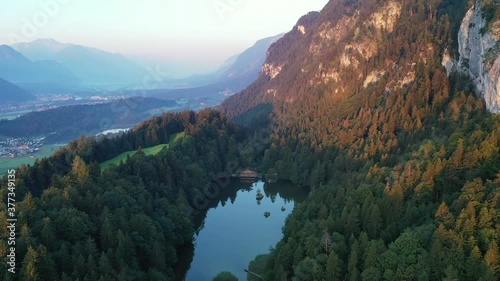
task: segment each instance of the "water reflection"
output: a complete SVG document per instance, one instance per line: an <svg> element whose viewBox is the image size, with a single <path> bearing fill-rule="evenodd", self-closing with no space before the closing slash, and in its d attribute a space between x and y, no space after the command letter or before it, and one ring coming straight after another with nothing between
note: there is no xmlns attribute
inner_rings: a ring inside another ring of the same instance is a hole
<svg viewBox="0 0 500 281"><path fill-rule="evenodd" d="M289 183L280 182L276 183L253 182L232 180L228 186L220 191L218 197L211 201L205 211L199 214L195 221L195 243L184 247L178 252L179 262L176 271L178 281L185 280L189 281L210 280L219 272L224 270L231 271L241 280L247 280L243 270L256 255L267 252L270 246L274 246L282 237L281 230L287 216L293 209L295 203L300 203L306 199L308 192ZM263 200L256 200L257 190L262 191ZM270 212L270 216L266 218L263 213Z"/></svg>

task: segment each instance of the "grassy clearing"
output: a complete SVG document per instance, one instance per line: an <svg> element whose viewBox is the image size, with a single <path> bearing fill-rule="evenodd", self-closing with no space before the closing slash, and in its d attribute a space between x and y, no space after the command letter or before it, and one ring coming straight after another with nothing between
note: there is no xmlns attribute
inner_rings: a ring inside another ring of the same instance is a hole
<svg viewBox="0 0 500 281"><path fill-rule="evenodd" d="M7 170L19 167L22 164L28 164L32 165L38 157L39 159L51 156L56 150L60 148L60 146L48 145L43 145L37 153L33 154L33 159L29 156L10 158L0 158L0 175L6 174Z"/></svg>
<svg viewBox="0 0 500 281"><path fill-rule="evenodd" d="M169 141L170 142L166 144L162 144L151 147L145 148L143 148L143 152L147 155L155 155L159 153L162 149L167 148L173 143L184 136L184 132L181 132L170 137ZM131 150L133 151L128 151L121 154L115 157L100 164L101 170L105 170L107 168L112 165L119 165L121 161L125 162L128 156L131 157L137 153L137 150Z"/></svg>

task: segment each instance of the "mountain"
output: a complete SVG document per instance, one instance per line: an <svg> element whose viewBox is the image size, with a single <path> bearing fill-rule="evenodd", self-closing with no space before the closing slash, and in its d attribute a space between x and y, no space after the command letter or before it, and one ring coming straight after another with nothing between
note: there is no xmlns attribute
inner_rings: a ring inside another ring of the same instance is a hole
<svg viewBox="0 0 500 281"><path fill-rule="evenodd" d="M29 59L33 61L44 60L56 60L56 54L65 48L70 46L70 44L64 44L57 41L53 39L38 39L32 42L22 42L14 44L11 47L22 54Z"/></svg>
<svg viewBox="0 0 500 281"><path fill-rule="evenodd" d="M221 97L221 92L230 93L235 93L240 91L246 87L256 79L266 58L267 50L271 44L284 35L282 34L265 38L258 41L251 47L247 49L239 55L228 58L218 70L208 75L194 76L181 80L184 84L188 85L205 84L200 86L193 87L189 87L167 91L163 90L159 91L155 91L155 96L160 97L176 98L181 97Z"/></svg>
<svg viewBox="0 0 500 281"><path fill-rule="evenodd" d="M0 45L0 77L17 84L32 85L40 85L44 86L49 85L59 85L69 87L73 87L77 85L79 81L69 69L62 65L52 60L44 60L33 62L28 59L20 53L16 51L12 48L6 45Z"/></svg>
<svg viewBox="0 0 500 281"><path fill-rule="evenodd" d="M322 13L312 12L302 17L290 32L271 46L268 52L268 56L256 81L240 95L229 98L222 107L223 112L233 116L243 113L260 104L269 102L277 105L292 106L306 99L312 98L304 92L314 92L319 88L325 87L329 90L321 91L329 94L327 99L324 95L317 95L312 101L328 100L330 106L334 106L337 102L353 95L361 89L360 85L368 85L370 81L375 83L385 73L386 67L396 61L388 61L383 65L376 66L383 68L385 72L369 69L363 69L365 62L374 59L383 45L375 40L392 32L401 12L401 3L394 1L382 5L371 15L353 14L349 16L333 7L334 3L350 11L361 11L366 9L354 9L349 2L343 3L332 1L323 9ZM346 85L345 75L362 78L357 80L355 85ZM400 73L395 68L393 73ZM355 4L365 6L369 4Z"/></svg>
<svg viewBox="0 0 500 281"><path fill-rule="evenodd" d="M16 260L23 260L19 274L6 278L53 280L183 280L176 268L190 268L182 258L184 246L192 249L196 229L194 222L209 223L202 211L224 190L236 169L254 166L267 181L286 180L310 192L307 199L296 205L286 220L281 241L249 263L249 280L321 281L326 280L476 280L489 281L500 280L500 119L491 100L498 56L495 35L500 25L500 7L496 1L440 0L330 0L321 11L307 14L284 37L272 44L258 79L241 92L227 99L220 108L223 113L210 109L200 111L163 114L141 123L128 133L112 139L79 138L50 157L16 169L17 225L23 226L15 250ZM102 171L98 163L134 151L122 164ZM155 155L146 156L142 148L168 143L183 132L182 138ZM0 246L7 249L8 233L1 232ZM0 216L7 217L7 206L0 204ZM9 189L0 189L0 197L8 198ZM1 184L7 186L9 177L5 175ZM3 261L0 266L7 269L9 264Z"/></svg>
<svg viewBox="0 0 500 281"><path fill-rule="evenodd" d="M302 92L322 92L316 97L327 102L326 107L336 107L338 103L362 93L371 86L384 87L385 93L392 93L418 83L418 67L429 66L428 58L440 58L447 76L457 71L471 77L478 95L482 96L490 112L500 112L500 92L497 87L500 74L500 59L498 46L500 42L500 24L496 13L497 5L481 1L467 9L466 4L455 10L450 9L455 6L452 1L442 1L438 8L439 15L445 14L452 18L449 29L456 34L445 43L438 41L421 42L417 47L415 42L406 42L410 46L402 45L399 33L411 28L407 26L399 26L401 16L405 11L402 1L381 1L376 4L361 4L356 1L341 3L332 0L321 13L313 12L301 18L290 32L272 46L258 79L240 95L232 97L225 102L221 108L228 116L236 116L251 109L260 104L269 103L287 107L310 97ZM333 2L347 9L346 13L336 11ZM406 53L396 53L398 48ZM385 53L393 50L390 55Z"/></svg>
<svg viewBox="0 0 500 281"><path fill-rule="evenodd" d="M213 74L215 76L218 78L220 78L220 76L226 72L234 65L241 53L234 55L226 59ZM270 46L267 46L266 50L267 52L267 48Z"/></svg>
<svg viewBox="0 0 500 281"><path fill-rule="evenodd" d="M12 47L29 58L34 61L41 60L51 60L55 61L71 70L82 82L85 86L107 86L116 88L122 86L127 86L139 84L147 73L146 70L136 63L119 54L114 54L94 48L72 44L64 44L52 39L39 39L32 42L14 44Z"/></svg>
<svg viewBox="0 0 500 281"><path fill-rule="evenodd" d="M15 85L1 78L0 79L0 104L12 103L19 102L24 102L35 99L35 97L29 93Z"/></svg>
<svg viewBox="0 0 500 281"><path fill-rule="evenodd" d="M500 173L499 133L498 98L500 7L495 1L435 0L330 0L321 12L312 12L302 17L290 32L271 46L258 79L247 88L223 102L220 109L235 122L248 126L255 131L253 140L256 147L267 147L263 152L254 149L259 169L273 179L291 180L294 184L312 189L310 197L295 209L283 229L284 237L268 255L257 257L249 266L250 271L257 272L267 280L500 280L499 235L500 218L488 215L499 211Z"/></svg>
<svg viewBox="0 0 500 281"><path fill-rule="evenodd" d="M260 72L267 55L267 51L271 45L273 43L281 38L285 34L280 34L275 36L265 38L258 41L252 46L236 57L235 61L231 64L229 68L223 72L219 79L219 83L234 80L240 80L244 86L234 88L235 91L240 91L257 78ZM227 61L226 65L230 65ZM232 58L228 60L230 62Z"/></svg>

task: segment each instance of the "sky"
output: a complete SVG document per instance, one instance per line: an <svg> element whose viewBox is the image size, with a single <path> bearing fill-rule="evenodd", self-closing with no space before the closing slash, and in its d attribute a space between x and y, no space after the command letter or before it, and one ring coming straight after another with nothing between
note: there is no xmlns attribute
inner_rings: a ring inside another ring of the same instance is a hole
<svg viewBox="0 0 500 281"><path fill-rule="evenodd" d="M41 38L51 38L61 42L85 45L138 58L148 58L188 66L200 72L213 70L229 57L243 51L259 39L289 31L301 16L310 11L319 11L329 1L325 0L145 0L141 1L125 0L34 0L22 1L0 0L0 44L10 44L21 41L31 41Z"/></svg>

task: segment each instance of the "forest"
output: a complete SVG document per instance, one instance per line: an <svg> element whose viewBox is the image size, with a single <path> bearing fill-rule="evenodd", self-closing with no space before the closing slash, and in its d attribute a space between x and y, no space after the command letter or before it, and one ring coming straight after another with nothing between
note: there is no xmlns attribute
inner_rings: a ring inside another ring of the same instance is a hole
<svg viewBox="0 0 500 281"><path fill-rule="evenodd" d="M297 39L294 33L285 34L285 40L301 40L293 45L278 41L270 50L268 61L283 62L295 56L297 63L284 68L277 78L263 76L238 96L229 98L222 106L223 112L240 120L253 120L267 116L273 132L271 146L263 153L260 169L301 186L308 186L312 192L307 201L299 206L287 220L282 241L267 255L256 257L249 268L264 275L269 280L500 280L499 236L500 230L500 120L498 115L486 112L484 102L476 93L471 80L458 72L447 74L441 63L441 54L446 50L458 56L456 36L462 18L472 1L430 1L402 1L401 15L392 32L368 30L357 42L367 40L378 42L383 47L369 59L359 58L357 67L346 66L339 81L333 80L317 85L300 81L315 78L304 69L315 63L299 51L315 40L314 32L323 32L325 17L330 21L343 19L333 5L355 7L366 15L382 8L386 1L332 1L307 25L311 38ZM384 61L399 67L383 69L386 73L375 83L361 87L364 75L378 70ZM333 69L343 69L339 50L332 49L328 59L319 59L317 64L333 61ZM405 73L414 73L416 77L409 83L394 87L394 81L401 81ZM337 44L354 44L350 30ZM353 29L361 33L365 25L353 22ZM273 106L273 111L263 111L264 107ZM278 93L274 96L266 95L269 90ZM490 1L496 11L499 3ZM305 78L297 78L300 71Z"/></svg>
<svg viewBox="0 0 500 281"><path fill-rule="evenodd" d="M196 113L188 111L176 114L165 114L141 123L127 134L113 139L79 138L50 157L37 162L32 166L20 166L16 173L17 223L19 230L16 247L16 254L19 261L19 273L14 275L7 272L7 265L4 261L0 266L3 280L174 280L178 248L192 241L194 230L193 198L200 198L204 187L211 182L210 173L217 173L223 170L228 161L239 161L235 143L245 140L245 131L233 125L221 114L212 110L206 110ZM8 249L7 210L6 206L8 189L1 189L0 194L2 201L0 211L1 230L0 255L6 257ZM167 141L169 135L184 131L185 136L155 156L145 156L140 148ZM101 173L99 162L113 157L127 149L137 149L138 153L119 166L112 166ZM7 185L7 176L2 179L2 187Z"/></svg>
<svg viewBox="0 0 500 281"><path fill-rule="evenodd" d="M464 0L401 0L400 16L391 29L378 29L363 22L390 1L372 0L331 0L321 13L308 14L299 21L309 32L302 34L295 29L271 46L267 62L281 64L292 61L274 79L261 73L257 81L240 93L227 99L219 109L165 114L141 123L128 133L116 138L79 138L49 158L38 161L32 166L20 166L16 175L18 207L20 275L2 275L5 280L176 280L177 248L193 241L194 213L214 175L226 170L228 165L257 167L265 176L279 178L310 189L312 194L292 212L283 229L283 239L266 254L257 257L248 267L268 280L314 281L319 280L500 280L500 116L487 112L470 79L459 72L447 73L442 64L442 54L446 51L454 57L458 56L456 35L462 18L472 2ZM350 65L341 62L345 45L371 43L378 50L368 57L352 52ZM0 257L6 253L6 189L0 191ZM155 156L141 154L142 148L168 142L170 136L182 132L185 136ZM139 150L136 155L101 172L99 164L129 150ZM338 37L322 36L327 20L332 25L343 20L350 23ZM320 64L339 71L341 79L314 81ZM362 85L369 73L379 73L381 67L386 72L375 82ZM487 13L498 10L497 1L489 1ZM323 51L307 53L312 45ZM219 278L231 278L230 273L221 273ZM2 181L2 187L8 184L7 175ZM1 272L5 272L6 264L2 261ZM410 72L414 79L404 79Z"/></svg>

